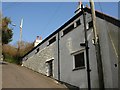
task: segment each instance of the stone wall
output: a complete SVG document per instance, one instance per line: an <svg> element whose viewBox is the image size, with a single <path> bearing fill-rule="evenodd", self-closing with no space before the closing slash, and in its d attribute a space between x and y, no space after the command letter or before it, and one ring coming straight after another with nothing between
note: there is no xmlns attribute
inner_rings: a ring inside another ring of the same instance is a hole
<svg viewBox="0 0 120 90"><path fill-rule="evenodd" d="M37 53L29 58L25 61L23 61L23 66L27 67L33 70L46 75L47 74L46 70L47 72L46 64L46 60L47 60L55 57L54 56L55 51L54 50L55 44L54 43L50 45L51 46L45 47L45 48L41 50Z"/></svg>

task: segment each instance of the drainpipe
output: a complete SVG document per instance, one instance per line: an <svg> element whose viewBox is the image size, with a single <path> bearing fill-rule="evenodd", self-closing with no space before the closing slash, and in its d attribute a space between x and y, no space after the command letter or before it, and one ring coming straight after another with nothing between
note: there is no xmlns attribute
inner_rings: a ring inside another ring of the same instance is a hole
<svg viewBox="0 0 120 90"><path fill-rule="evenodd" d="M83 4L81 4L81 8L83 13L83 19L84 25L85 39L85 44L86 56L86 60L87 68L87 72L88 86L88 90L91 90L91 86L90 73L91 69L90 71L89 57L89 49L88 45L87 34L86 23L85 12L83 8Z"/></svg>
<svg viewBox="0 0 120 90"><path fill-rule="evenodd" d="M60 37L59 36L60 36L58 31L58 80L60 81L60 48L59 43Z"/></svg>
<svg viewBox="0 0 120 90"><path fill-rule="evenodd" d="M96 27L96 19L94 7L94 3L93 0L90 0L90 4L92 16L93 26L93 31L94 39L93 39L95 47L96 54L97 64L98 73L99 85L100 90L104 90L104 83L103 70L102 62L101 53L100 46L98 33Z"/></svg>

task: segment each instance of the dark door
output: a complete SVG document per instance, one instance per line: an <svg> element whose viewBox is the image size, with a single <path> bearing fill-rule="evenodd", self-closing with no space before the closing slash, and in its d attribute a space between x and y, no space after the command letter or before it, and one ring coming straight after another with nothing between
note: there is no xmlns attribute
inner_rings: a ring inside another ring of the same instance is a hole
<svg viewBox="0 0 120 90"><path fill-rule="evenodd" d="M53 65L52 61L54 60L51 60L46 62L47 64L47 76L53 76Z"/></svg>
<svg viewBox="0 0 120 90"><path fill-rule="evenodd" d="M52 59L49 63L49 72L50 76L53 76L53 68L51 67L53 67L52 63Z"/></svg>

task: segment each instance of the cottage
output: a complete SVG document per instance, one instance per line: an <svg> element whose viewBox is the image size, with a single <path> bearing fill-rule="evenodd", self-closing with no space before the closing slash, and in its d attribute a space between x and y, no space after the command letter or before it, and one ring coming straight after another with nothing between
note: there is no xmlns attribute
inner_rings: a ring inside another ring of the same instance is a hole
<svg viewBox="0 0 120 90"><path fill-rule="evenodd" d="M78 87L81 88L87 88L88 86L87 81L88 83L87 75L87 71L86 56L85 47L80 45L81 44L85 42L84 29L83 16L83 12L81 11L79 12L78 12L68 21L58 29L50 35L35 47L25 55L23 57L22 62L23 66L27 67L33 70L46 75L52 77L57 80L65 82ZM100 47L102 72L99 72L98 69L99 65L96 58L96 54L95 47L92 41L93 39L93 27L90 8L86 7L85 6L84 10L86 13L86 17L87 35L89 50L89 54L90 74L91 87L94 88L99 88L100 86L100 75L103 75L103 83L105 88L118 88L118 29L120 26L120 21L114 18L100 12L96 11L96 15L97 31L98 29Z"/></svg>

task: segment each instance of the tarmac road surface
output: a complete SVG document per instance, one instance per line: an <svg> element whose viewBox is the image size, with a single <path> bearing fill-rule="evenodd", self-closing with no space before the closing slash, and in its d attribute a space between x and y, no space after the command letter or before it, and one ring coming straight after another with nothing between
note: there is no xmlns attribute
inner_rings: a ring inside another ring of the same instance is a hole
<svg viewBox="0 0 120 90"><path fill-rule="evenodd" d="M38 73L33 71L21 66L18 66L14 64L6 63L7 64L2 64L2 88L66 88L63 84L57 83L56 82L56 81L50 78Z"/></svg>

